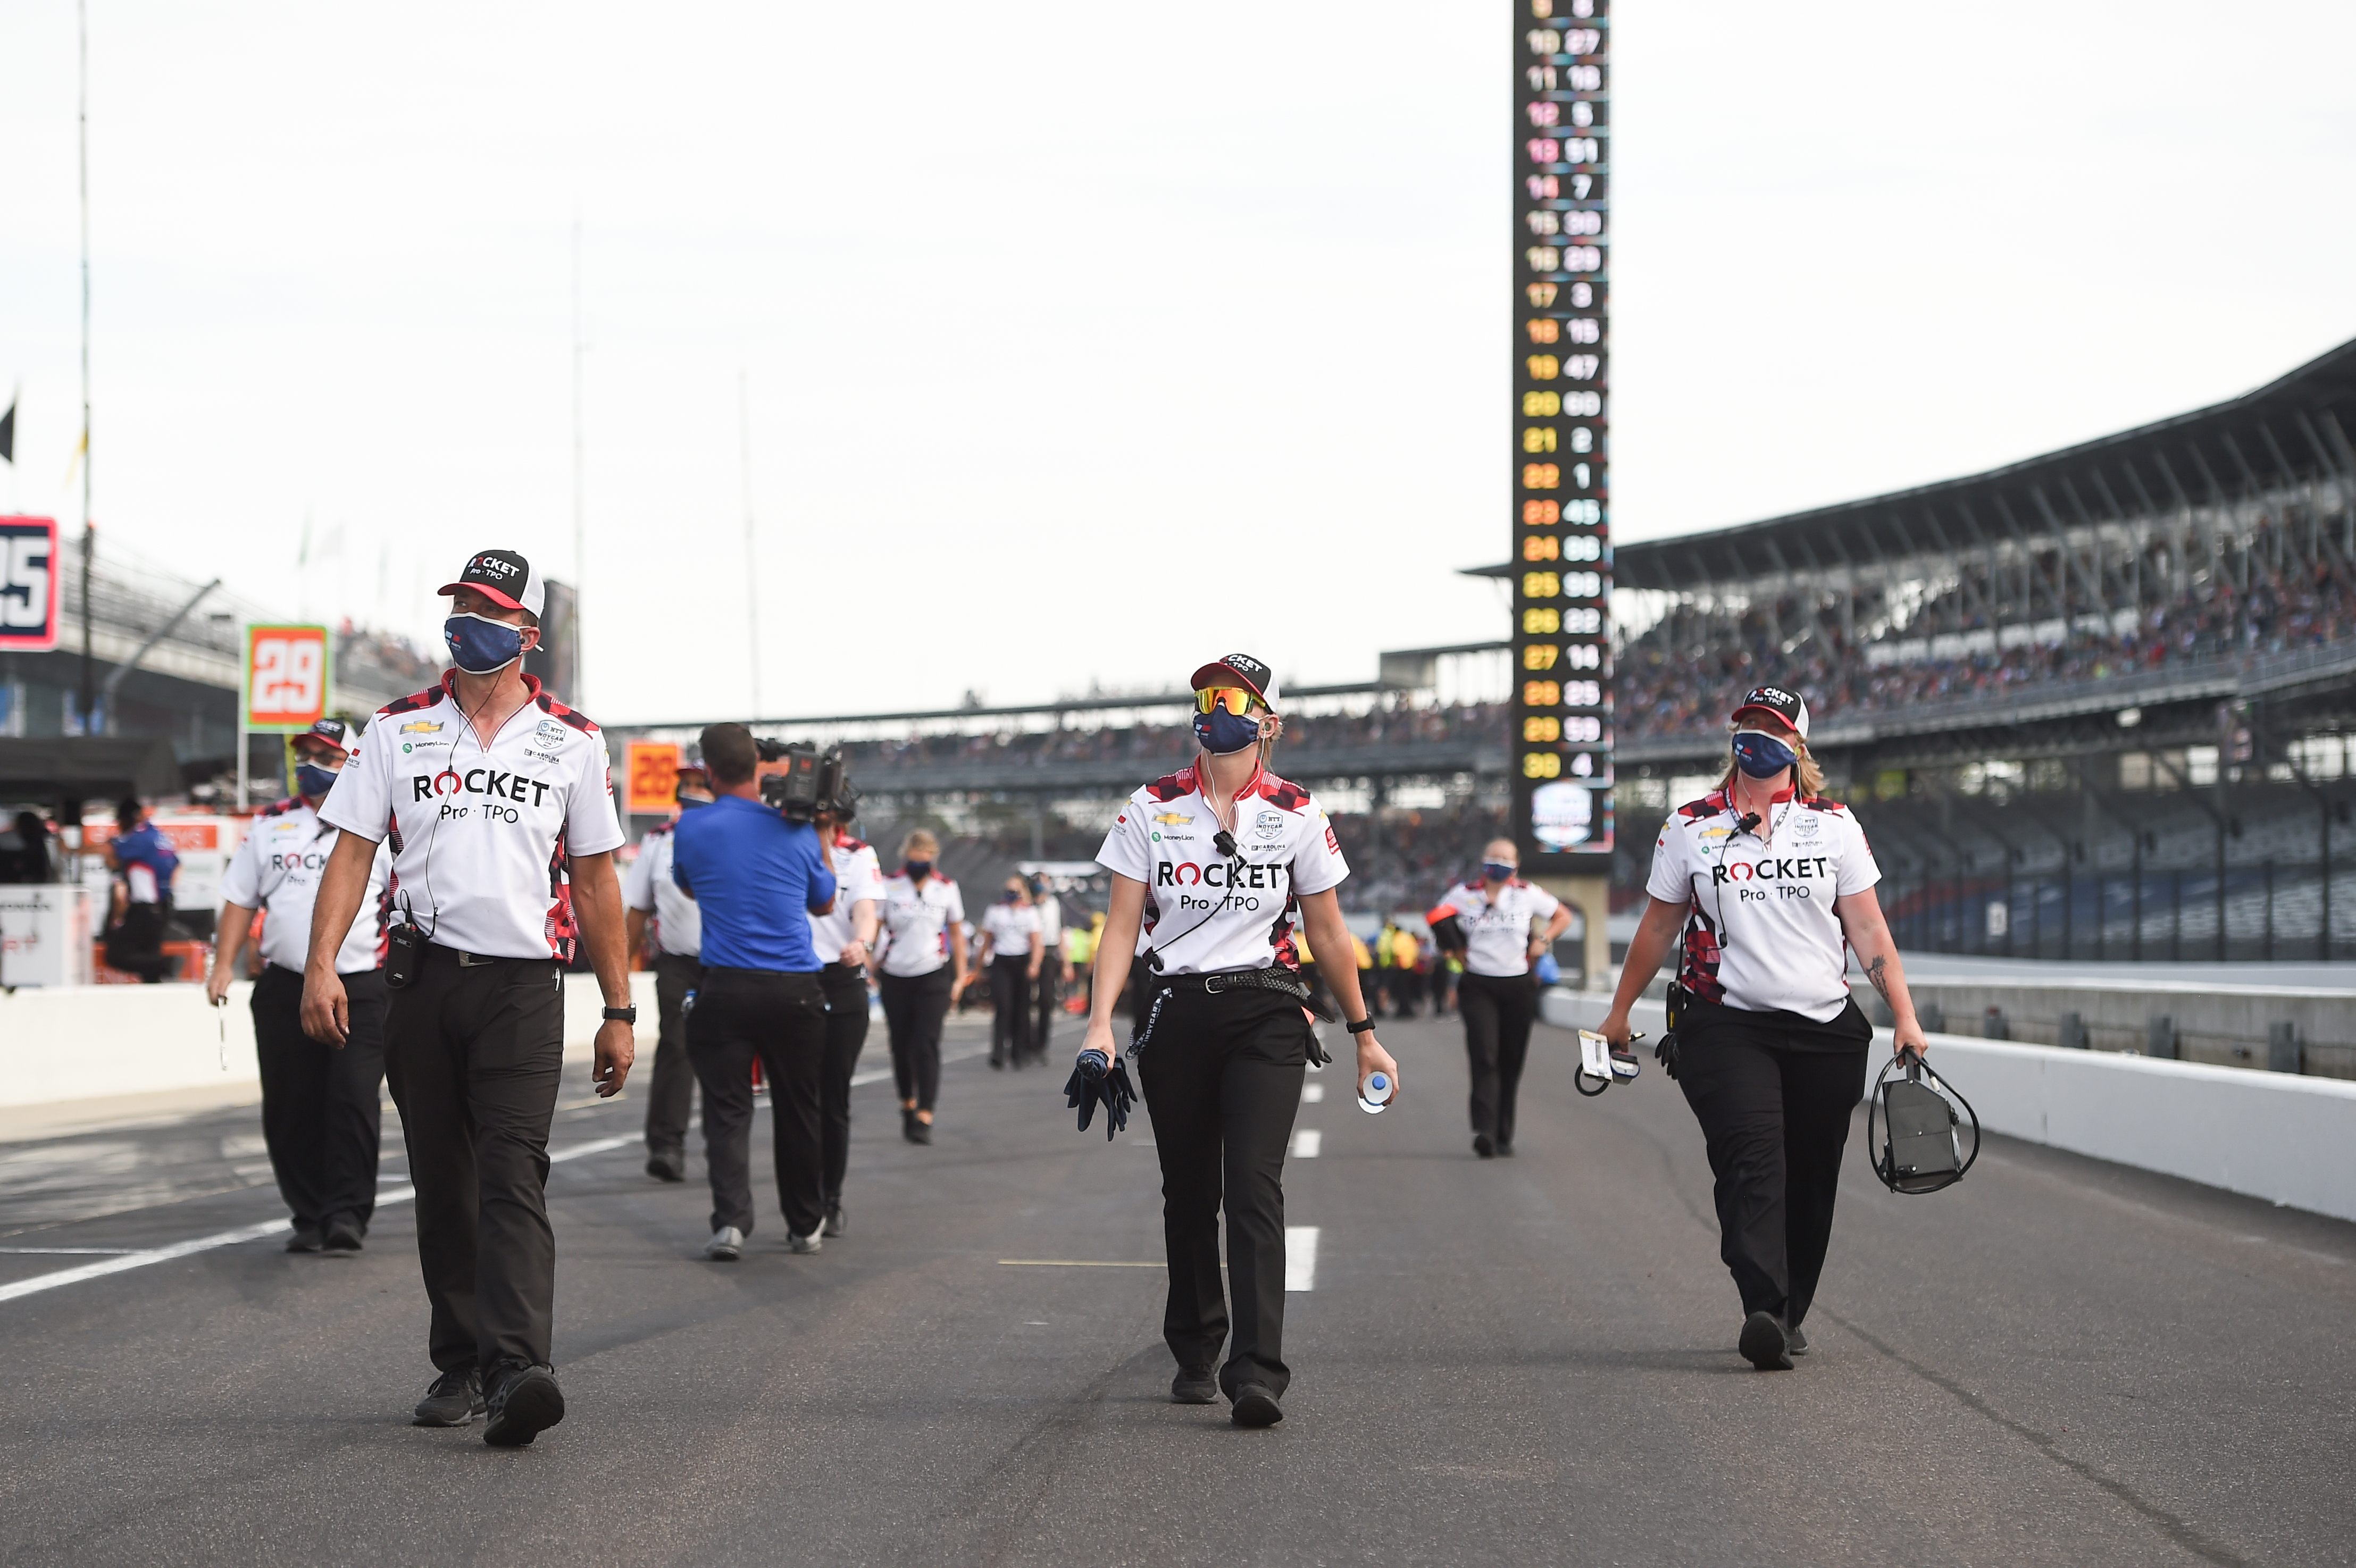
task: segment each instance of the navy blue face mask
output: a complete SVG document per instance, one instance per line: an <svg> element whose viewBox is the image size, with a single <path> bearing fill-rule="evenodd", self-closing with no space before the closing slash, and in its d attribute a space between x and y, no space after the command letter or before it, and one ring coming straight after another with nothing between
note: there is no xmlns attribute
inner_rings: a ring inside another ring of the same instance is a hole
<svg viewBox="0 0 2356 1568"><path fill-rule="evenodd" d="M1499 862L1483 862L1482 869L1485 880L1500 882L1510 882L1517 874L1518 867Z"/></svg>
<svg viewBox="0 0 2356 1568"><path fill-rule="evenodd" d="M904 871L912 880L920 880L930 875L934 868L934 861L920 859L908 859L904 862Z"/></svg>
<svg viewBox="0 0 2356 1568"><path fill-rule="evenodd" d="M1194 734L1205 751L1215 755L1225 755L1244 750L1258 741L1261 722L1258 716L1237 716L1221 708L1207 715L1198 714L1193 720Z"/></svg>
<svg viewBox="0 0 2356 1568"><path fill-rule="evenodd" d="M304 797L313 800L323 799L328 793L338 775L337 771L316 763L305 762L297 763L295 771L296 788Z"/></svg>
<svg viewBox="0 0 2356 1568"><path fill-rule="evenodd" d="M455 667L468 674L489 675L498 672L522 656L522 628L474 614L456 614L445 620L444 634Z"/></svg>
<svg viewBox="0 0 2356 1568"><path fill-rule="evenodd" d="M1773 736L1760 731L1745 731L1734 735L1732 745L1738 765L1744 773L1755 779L1767 779L1794 765L1798 755L1789 745Z"/></svg>

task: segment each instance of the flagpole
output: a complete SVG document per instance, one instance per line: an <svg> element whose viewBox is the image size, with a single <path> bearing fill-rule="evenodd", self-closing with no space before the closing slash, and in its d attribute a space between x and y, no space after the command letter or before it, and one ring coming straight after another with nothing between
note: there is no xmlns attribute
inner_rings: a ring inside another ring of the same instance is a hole
<svg viewBox="0 0 2356 1568"><path fill-rule="evenodd" d="M82 439L82 531L80 573L82 638L80 678L80 705L82 734L93 734L95 691L91 613L91 574L95 530L91 519L91 406L90 379L91 275L89 229L87 118L87 0L78 0L79 68L79 130L81 315L80 365L84 433Z"/></svg>
<svg viewBox="0 0 2356 1568"><path fill-rule="evenodd" d="M740 366L739 384L741 491L744 517L744 531L750 686L750 714L757 718L762 712L755 560L755 528L750 485L749 403L746 371Z"/></svg>

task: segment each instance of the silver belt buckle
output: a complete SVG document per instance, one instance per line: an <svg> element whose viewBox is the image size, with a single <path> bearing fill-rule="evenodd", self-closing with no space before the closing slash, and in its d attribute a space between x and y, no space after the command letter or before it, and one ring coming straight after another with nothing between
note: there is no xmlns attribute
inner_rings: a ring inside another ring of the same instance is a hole
<svg viewBox="0 0 2356 1568"><path fill-rule="evenodd" d="M471 967L487 965L494 962L492 958L470 954L462 951L457 954L457 963L462 967Z"/></svg>
<svg viewBox="0 0 2356 1568"><path fill-rule="evenodd" d="M1206 994L1222 994L1227 987L1222 982L1222 977L1215 973L1205 977L1205 989Z"/></svg>

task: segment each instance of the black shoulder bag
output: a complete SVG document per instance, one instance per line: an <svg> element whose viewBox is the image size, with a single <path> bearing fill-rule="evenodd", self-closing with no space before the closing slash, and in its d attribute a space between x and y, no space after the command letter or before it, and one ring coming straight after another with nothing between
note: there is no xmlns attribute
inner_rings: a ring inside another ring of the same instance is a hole
<svg viewBox="0 0 2356 1568"><path fill-rule="evenodd" d="M1877 1078L1868 1097L1869 1123L1867 1147L1876 1173L1893 1194L1916 1195L1939 1191L1958 1182L1976 1160L1980 1146L1980 1129L1976 1112L1953 1086L1928 1072L1921 1056L1911 1048L1893 1055ZM1963 1117L1969 1117L1973 1141L1968 1156L1961 1149L1959 1129ZM1881 1114L1882 1137L1877 1147L1875 1129L1876 1101ZM1892 1083L1889 1074L1903 1061L1907 1076Z"/></svg>

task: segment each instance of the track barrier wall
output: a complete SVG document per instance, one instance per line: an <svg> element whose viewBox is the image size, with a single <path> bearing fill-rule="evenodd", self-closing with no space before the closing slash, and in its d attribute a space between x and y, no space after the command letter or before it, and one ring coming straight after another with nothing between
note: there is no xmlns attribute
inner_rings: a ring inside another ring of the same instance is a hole
<svg viewBox="0 0 2356 1568"><path fill-rule="evenodd" d="M224 1008L209 1008L201 987L185 984L26 987L0 996L0 1106L12 1107L259 1083L250 1006L251 983L233 984ZM565 1060L585 1063L601 1019L602 998L593 974L566 976ZM644 971L632 976L633 998L641 1011L637 1034L640 1072L648 1070L657 1032L654 976Z"/></svg>
<svg viewBox="0 0 2356 1568"><path fill-rule="evenodd" d="M1970 1100L1986 1130L2341 1219L2356 1220L2356 1083L2123 1054L1936 1033L1929 1036L1933 1063ZM1609 1009L1608 996L1554 989L1542 999L1542 1017L1558 1028L1595 1027ZM1663 1004L1647 998L1634 1008L1633 1026L1656 1037L1665 1022ZM1887 1050L1889 1033L1877 1029L1877 1047Z"/></svg>

